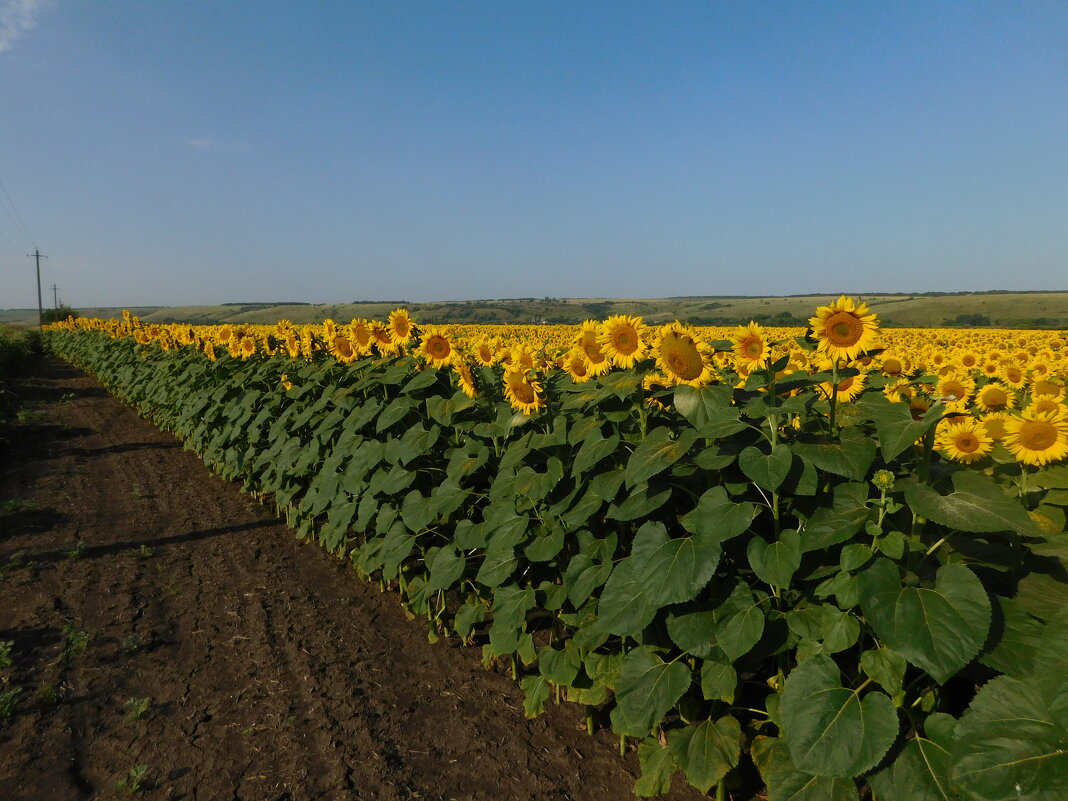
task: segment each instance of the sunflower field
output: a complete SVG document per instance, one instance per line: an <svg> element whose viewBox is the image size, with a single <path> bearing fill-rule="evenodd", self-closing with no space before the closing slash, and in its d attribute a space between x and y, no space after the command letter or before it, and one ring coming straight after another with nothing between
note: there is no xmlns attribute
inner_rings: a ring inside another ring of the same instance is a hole
<svg viewBox="0 0 1068 801"><path fill-rule="evenodd" d="M397 590L410 614L426 618L430 638L452 637L481 648L484 663L504 663L523 687L527 716L563 700L585 705L588 731L609 727L640 759L639 796L666 792L675 773L720 800L764 786L770 801L1068 799L1068 401L1068 343L1063 332L884 329L865 306L844 297L815 311L807 331L746 325L709 330L620 316L576 326L420 326L399 308L386 321L263 326L144 325L135 317L72 320L47 327L48 346L173 434L220 473L279 510L302 538L314 539L370 579Z"/></svg>

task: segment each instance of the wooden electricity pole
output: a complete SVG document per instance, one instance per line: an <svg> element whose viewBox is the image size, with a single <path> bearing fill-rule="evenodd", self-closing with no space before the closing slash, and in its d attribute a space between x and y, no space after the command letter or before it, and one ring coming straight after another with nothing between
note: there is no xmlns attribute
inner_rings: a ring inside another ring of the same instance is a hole
<svg viewBox="0 0 1068 801"><path fill-rule="evenodd" d="M40 272L40 259L46 257L39 253L39 249L35 249L35 253L27 255L36 259L37 287L39 314L39 326L43 326L43 308L41 291Z"/></svg>
<svg viewBox="0 0 1068 801"><path fill-rule="evenodd" d="M58 287L54 284L52 288L54 296L54 309L58 310Z"/></svg>

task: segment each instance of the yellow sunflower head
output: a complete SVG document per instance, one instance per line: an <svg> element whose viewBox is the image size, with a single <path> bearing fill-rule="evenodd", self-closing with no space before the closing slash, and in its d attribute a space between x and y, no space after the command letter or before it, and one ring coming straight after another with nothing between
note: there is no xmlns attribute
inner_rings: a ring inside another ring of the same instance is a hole
<svg viewBox="0 0 1068 801"><path fill-rule="evenodd" d="M457 375L457 382L460 389L464 394L471 398L475 398L478 393L474 372L471 365L467 362L460 359L455 359L451 364L453 369Z"/></svg>
<svg viewBox="0 0 1068 801"><path fill-rule="evenodd" d="M541 385L530 372L521 368L517 369L507 368L504 373L504 394L514 409L528 415L546 406Z"/></svg>
<svg viewBox="0 0 1068 801"><path fill-rule="evenodd" d="M248 359L256 353L257 347L255 340L249 336L243 336L238 343L238 354L241 359Z"/></svg>
<svg viewBox="0 0 1068 801"><path fill-rule="evenodd" d="M629 317L625 315L616 315L608 318L598 326L595 339L602 352L618 367L628 369L632 367L645 356L648 347L643 337L646 327L641 317Z"/></svg>
<svg viewBox="0 0 1068 801"><path fill-rule="evenodd" d="M599 323L593 320L586 320L581 324L580 331L575 344L583 350L589 363L589 373L594 376L601 375L608 372L611 367L611 363L602 348L597 339Z"/></svg>
<svg viewBox="0 0 1068 801"><path fill-rule="evenodd" d="M843 295L829 306L818 307L816 315L808 320L818 344L818 350L829 358L850 361L876 345L879 329L877 315L870 313L865 303L859 304Z"/></svg>
<svg viewBox="0 0 1068 801"><path fill-rule="evenodd" d="M895 378L905 377L910 372L911 366L909 360L904 356L886 351L879 357L877 363L882 373L888 377Z"/></svg>
<svg viewBox="0 0 1068 801"><path fill-rule="evenodd" d="M1066 394L1066 390L1062 379L1057 379L1050 377L1044 377L1033 380L1031 387L1032 395L1036 396L1041 395L1050 396L1059 401L1064 401Z"/></svg>
<svg viewBox="0 0 1068 801"><path fill-rule="evenodd" d="M1027 411L1042 412L1048 412L1058 417L1064 418L1068 418L1068 407L1054 395L1034 395L1027 407Z"/></svg>
<svg viewBox="0 0 1068 801"><path fill-rule="evenodd" d="M986 457L993 448L993 440L980 422L970 418L956 418L953 422L939 428L935 441L935 447L950 459L967 464L979 461Z"/></svg>
<svg viewBox="0 0 1068 801"><path fill-rule="evenodd" d="M867 373L860 374L843 378L838 382L836 397L838 402L851 402L861 395L866 387ZM828 381L816 385L819 394L828 399L836 392L834 382Z"/></svg>
<svg viewBox="0 0 1068 801"><path fill-rule="evenodd" d="M398 344L393 340L390 328L385 324L376 321L371 324L371 332L374 342L375 348L381 356L386 357L399 355L402 351L402 346Z"/></svg>
<svg viewBox="0 0 1068 801"><path fill-rule="evenodd" d="M994 441L1002 441L1006 433L1005 422L1011 418L1008 412L992 412L981 416L980 422L984 428L987 435Z"/></svg>
<svg viewBox="0 0 1068 801"><path fill-rule="evenodd" d="M429 364L437 368L442 368L451 364L457 357L457 353L449 333L443 326L426 326L422 332L422 341L414 354Z"/></svg>
<svg viewBox="0 0 1068 801"><path fill-rule="evenodd" d="M204 353L210 361L215 362L217 359L214 346L210 339L203 339L203 351Z"/></svg>
<svg viewBox="0 0 1068 801"><path fill-rule="evenodd" d="M372 351L375 342L375 338L372 332L370 323L366 319L358 318L354 318L350 323L348 327L348 332L350 341L354 349L359 355L364 356L369 355Z"/></svg>
<svg viewBox="0 0 1068 801"><path fill-rule="evenodd" d="M345 364L350 364L356 359L358 355L352 345L351 341L343 334L335 328L334 336L327 340L330 353L339 361Z"/></svg>
<svg viewBox="0 0 1068 801"><path fill-rule="evenodd" d="M502 358L501 347L501 343L499 338L480 337L475 343L472 349L472 355L477 363L484 366L491 366L497 363Z"/></svg>
<svg viewBox="0 0 1068 801"><path fill-rule="evenodd" d="M992 382L980 388L975 398L975 405L983 412L990 412L1003 411L1014 408L1016 404L1016 395L1010 388L997 382Z"/></svg>
<svg viewBox="0 0 1068 801"><path fill-rule="evenodd" d="M1005 433L1003 443L1010 450L1017 461L1034 466L1040 466L1061 460L1068 456L1068 420L1051 412L1024 410L1019 417L1010 418L1005 423Z"/></svg>
<svg viewBox="0 0 1068 801"><path fill-rule="evenodd" d="M403 308L398 308L389 314L387 326L389 335L392 342L397 345L403 347L409 345L414 337L414 324L407 310Z"/></svg>
<svg viewBox="0 0 1068 801"><path fill-rule="evenodd" d="M764 328L754 321L750 321L747 325L735 328L731 336L732 348L735 366L741 371L748 371L766 367L771 357L771 347Z"/></svg>
<svg viewBox="0 0 1068 801"><path fill-rule="evenodd" d="M940 378L937 384L936 394L946 405L950 411L963 411L968 401L974 392L975 388L974 382L968 377L955 372L950 372Z"/></svg>
<svg viewBox="0 0 1068 801"><path fill-rule="evenodd" d="M589 368L589 362L583 350L577 347L573 347L563 358L562 368L572 380L575 383L584 383L590 381L593 377Z"/></svg>
<svg viewBox="0 0 1068 801"><path fill-rule="evenodd" d="M704 386L713 380L712 361L712 348L691 328L676 321L661 327L653 349L653 354L660 370L675 384L685 384L696 387Z"/></svg>

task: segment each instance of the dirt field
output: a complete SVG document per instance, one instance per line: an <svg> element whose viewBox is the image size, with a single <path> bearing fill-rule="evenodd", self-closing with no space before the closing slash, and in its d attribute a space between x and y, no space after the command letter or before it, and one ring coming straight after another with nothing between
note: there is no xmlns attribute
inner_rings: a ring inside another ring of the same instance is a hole
<svg viewBox="0 0 1068 801"><path fill-rule="evenodd" d="M127 797L133 789L145 798L275 800L405 799L523 801L614 801L631 798L637 763L634 752L620 758L617 739L606 731L590 737L583 731L584 711L576 705L553 706L536 721L523 718L521 692L510 677L482 669L478 650L427 641L423 622L407 620L395 596L363 583L350 569L315 546L302 544L261 506L209 472L198 459L68 365L46 360L17 390L28 405L0 448L0 643L10 641L10 665L0 668L0 688L11 715L0 723L0 799L38 801ZM676 778L675 800L702 798Z"/></svg>

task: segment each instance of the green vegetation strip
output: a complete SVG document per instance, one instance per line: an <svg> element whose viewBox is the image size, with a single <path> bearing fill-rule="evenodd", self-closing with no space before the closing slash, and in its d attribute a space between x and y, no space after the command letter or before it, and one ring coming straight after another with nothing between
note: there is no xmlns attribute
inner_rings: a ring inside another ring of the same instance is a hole
<svg viewBox="0 0 1068 801"><path fill-rule="evenodd" d="M918 420L873 387L852 404L838 404L834 414L811 388L828 376L793 376L776 387L772 371L755 372L742 387L669 388L654 407L643 402L642 369L614 372L596 382L575 386L563 375L549 379L547 411L531 417L515 414L488 379L476 400L455 391L446 372L419 371L411 358L357 361L207 358L191 349L166 351L97 333L52 332L50 346L184 442L218 472L278 506L299 533L351 562L360 574L397 587L408 610L427 619L431 639L450 635L482 646L484 662L509 662L534 717L553 699L585 704L590 728L602 724L638 744L643 796L664 792L676 771L702 791L726 792L761 776L771 800L859 799L866 786L882 801L917 799L1043 799L1068 796L1068 585L1064 569L1068 465L1031 469L1002 453L984 470L946 462L929 447L939 409Z"/></svg>

